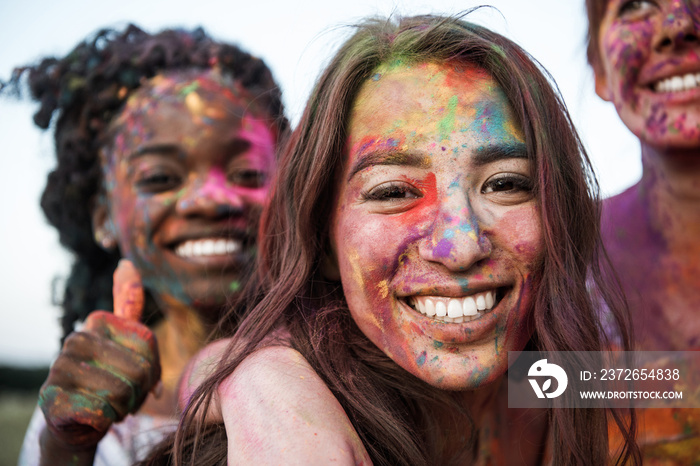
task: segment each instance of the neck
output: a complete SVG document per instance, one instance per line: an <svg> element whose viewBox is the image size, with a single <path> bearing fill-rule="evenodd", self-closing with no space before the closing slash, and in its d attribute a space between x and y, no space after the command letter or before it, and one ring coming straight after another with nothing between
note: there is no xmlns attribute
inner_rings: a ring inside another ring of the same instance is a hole
<svg viewBox="0 0 700 466"><path fill-rule="evenodd" d="M696 239L700 233L700 149L690 150L661 151L643 144L642 149L643 177L639 184L640 201L648 203L651 227L663 237L671 250L680 250L689 246L696 246Z"/></svg>
<svg viewBox="0 0 700 466"><path fill-rule="evenodd" d="M206 343L212 327L202 316L202 312L179 301L166 297L161 297L158 302L164 316L162 320L152 329L157 339L161 366L161 378L163 385L163 395L157 398L150 396L143 408L144 412L172 416L176 411L176 398L177 386L187 363Z"/></svg>

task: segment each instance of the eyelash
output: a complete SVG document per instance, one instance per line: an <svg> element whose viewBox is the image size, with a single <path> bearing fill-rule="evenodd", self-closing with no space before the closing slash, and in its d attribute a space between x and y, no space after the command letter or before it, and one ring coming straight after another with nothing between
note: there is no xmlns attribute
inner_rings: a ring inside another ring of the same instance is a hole
<svg viewBox="0 0 700 466"><path fill-rule="evenodd" d="M362 193L362 199L366 201L383 201L394 202L409 199L416 199L422 197L422 194L416 189L404 183L396 182L387 182ZM398 196L394 196L394 194L408 194L408 193L412 194L412 197Z"/></svg>
<svg viewBox="0 0 700 466"><path fill-rule="evenodd" d="M632 1L623 2L620 6L618 10L618 16L621 17L632 14L643 10L644 4L648 4L648 6L656 6L656 4L650 0L630 0Z"/></svg>
<svg viewBox="0 0 700 466"><path fill-rule="evenodd" d="M237 170L231 173L229 173L228 178L231 183L248 188L258 188L262 187L266 184L268 176L265 171L254 169L244 169L242 170Z"/></svg>
<svg viewBox="0 0 700 466"><path fill-rule="evenodd" d="M162 171L154 171L145 174L136 181L136 187L145 192L154 193L166 191L179 185L181 181L180 177L176 175Z"/></svg>
<svg viewBox="0 0 700 466"><path fill-rule="evenodd" d="M487 180L482 187L481 192L482 194L508 192L532 192L534 187L531 178L522 175L510 173L505 173L503 174L495 175ZM498 190L493 188L502 187L507 184L512 184L510 188ZM491 192L486 190L491 189Z"/></svg>

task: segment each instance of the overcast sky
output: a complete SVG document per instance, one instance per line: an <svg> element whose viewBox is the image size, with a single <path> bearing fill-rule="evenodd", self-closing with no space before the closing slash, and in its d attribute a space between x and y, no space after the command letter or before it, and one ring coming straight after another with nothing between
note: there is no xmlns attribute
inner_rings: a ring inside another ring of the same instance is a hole
<svg viewBox="0 0 700 466"><path fill-rule="evenodd" d="M181 26L190 28L201 25L217 38L236 43L266 60L283 89L285 105L295 125L317 74L350 30L343 27L369 15L442 13L450 15L485 2L496 7L501 11L480 11L468 19L503 33L523 46L551 72L559 86L596 167L605 195L615 194L634 183L641 174L638 142L619 121L612 106L594 95L592 74L586 66L584 41L586 24L582 0L495 0L480 2L470 1L355 0L342 2L333 0L266 1L164 0L59 0L0 1L0 79L7 79L14 66L33 62L46 55L64 55L79 41L99 28L109 26L121 28L131 21L152 32L165 27ZM59 246L55 232L47 226L37 203L48 171L53 166L53 150L50 135L34 128L31 119L33 104L0 99L0 215L2 219L0 255L0 364L36 365L49 363L58 352L60 309L50 304L51 279L67 275L70 258Z"/></svg>

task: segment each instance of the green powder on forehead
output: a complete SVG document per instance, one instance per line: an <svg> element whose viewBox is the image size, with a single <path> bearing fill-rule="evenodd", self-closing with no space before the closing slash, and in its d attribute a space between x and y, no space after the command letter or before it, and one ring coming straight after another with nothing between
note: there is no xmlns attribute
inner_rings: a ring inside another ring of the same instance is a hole
<svg viewBox="0 0 700 466"><path fill-rule="evenodd" d="M184 87L179 91L179 95L182 96L186 96L192 92L196 91L199 87L199 82L195 81L191 82L191 83Z"/></svg>
<svg viewBox="0 0 700 466"><path fill-rule="evenodd" d="M440 135L440 140L449 140L450 136L454 129L455 125L455 115L458 102L458 97L455 95L449 99L446 109L445 115L442 120L438 123L438 127Z"/></svg>

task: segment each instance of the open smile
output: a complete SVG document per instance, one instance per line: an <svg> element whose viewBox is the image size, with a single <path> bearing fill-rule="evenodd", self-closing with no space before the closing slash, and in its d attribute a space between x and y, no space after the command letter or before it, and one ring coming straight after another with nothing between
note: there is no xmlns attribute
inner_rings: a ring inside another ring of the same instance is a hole
<svg viewBox="0 0 700 466"><path fill-rule="evenodd" d="M418 312L437 321L448 323L464 323L479 319L493 310L503 297L505 293L503 288L496 288L462 297L430 296L417 295L401 298L409 307Z"/></svg>
<svg viewBox="0 0 700 466"><path fill-rule="evenodd" d="M651 89L657 93L670 93L686 91L700 87L700 73L687 73L687 74L671 76L657 81L651 84Z"/></svg>
<svg viewBox="0 0 700 466"><path fill-rule="evenodd" d="M242 241L229 238L202 238L185 241L175 246L174 251L177 256L184 258L195 258L213 256L223 256L238 253L242 248Z"/></svg>

